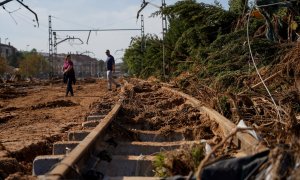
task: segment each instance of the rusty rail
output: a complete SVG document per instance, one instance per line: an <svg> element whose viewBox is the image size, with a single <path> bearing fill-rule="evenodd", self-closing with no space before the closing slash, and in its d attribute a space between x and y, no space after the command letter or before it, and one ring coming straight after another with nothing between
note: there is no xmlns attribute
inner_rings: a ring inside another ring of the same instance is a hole
<svg viewBox="0 0 300 180"><path fill-rule="evenodd" d="M103 119L101 121L97 127L93 129L91 133L73 150L50 172L46 175L45 174L46 179L53 180L60 179L66 177L70 178L73 175L70 173L74 173L74 168L76 171L76 164L82 163L81 160L87 159L90 154L88 153L93 151L95 144L96 146L96 141L99 140L100 136L102 136L108 126L116 116L122 105L123 99L122 97L116 104L113 109L109 112L107 116ZM78 176L78 174L74 174L74 176Z"/></svg>
<svg viewBox="0 0 300 180"><path fill-rule="evenodd" d="M96 149L97 143L102 139L106 129L111 122L115 118L121 107L123 102L124 97L121 97L114 107L104 119L102 119L98 126L94 129L92 131L84 140L59 163L56 166L53 170L46 174L44 179L54 180L67 178L68 179L73 178L78 179L78 169L85 165L90 156ZM170 88L166 87L162 87L162 89L173 93L183 97L194 107L214 121L218 124L223 134L222 134L225 138L237 126L216 111L207 107L201 105L200 101L186 94ZM237 135L237 140L233 142L238 146L240 145L241 149L247 154L251 154L265 150L267 147L260 145L259 141L247 133L239 132ZM126 81L126 86L122 88L121 92L122 96L125 92L125 89L127 88L131 89Z"/></svg>
<svg viewBox="0 0 300 180"><path fill-rule="evenodd" d="M161 87L164 89L179 95L187 99L193 107L197 108L201 112L207 115L210 119L215 121L219 126L222 131L224 137L228 136L231 132L233 130L236 128L236 125L216 111L210 108L201 105L200 101L195 98L190 96L186 94L173 89L171 89L167 87ZM233 141L237 146L241 146L241 149L247 154L253 154L267 149L264 145L260 144L259 141L254 138L254 137L247 133L242 132L238 132L237 135L237 141Z"/></svg>

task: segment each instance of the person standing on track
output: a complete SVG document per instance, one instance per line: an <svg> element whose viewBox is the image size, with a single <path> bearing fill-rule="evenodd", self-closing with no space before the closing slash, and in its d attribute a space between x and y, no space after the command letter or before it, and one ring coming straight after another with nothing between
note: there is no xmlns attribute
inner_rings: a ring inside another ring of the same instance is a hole
<svg viewBox="0 0 300 180"><path fill-rule="evenodd" d="M71 56L70 54L66 56L63 67L64 81L64 83L67 83L66 94L67 97L69 93L69 91L71 96L74 96L72 85L73 83L74 85L76 81L75 77L75 73L73 65L73 62L71 60Z"/></svg>
<svg viewBox="0 0 300 180"><path fill-rule="evenodd" d="M116 88L119 88L121 85L116 82L115 81L113 78L113 74L115 71L115 61L113 56L111 55L109 50L105 50L107 51L105 52L107 56L106 64L107 66L107 76L108 86L108 90L111 91L112 89L112 83L116 85Z"/></svg>

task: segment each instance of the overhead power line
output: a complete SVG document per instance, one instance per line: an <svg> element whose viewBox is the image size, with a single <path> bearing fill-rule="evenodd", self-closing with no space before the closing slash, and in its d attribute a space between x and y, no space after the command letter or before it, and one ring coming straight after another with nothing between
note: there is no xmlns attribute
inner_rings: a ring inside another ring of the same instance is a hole
<svg viewBox="0 0 300 180"><path fill-rule="evenodd" d="M16 1L28 10L33 14L34 14L35 18L35 22L36 22L38 27L39 27L39 23L37 14L31 9L21 1L20 0L16 0ZM0 6L3 6L8 3L14 0L6 0L1 2L0 1ZM11 17L14 19L12 16Z"/></svg>
<svg viewBox="0 0 300 180"><path fill-rule="evenodd" d="M53 64L53 59L57 54L57 45L58 43L56 43L57 37L57 32L88 32L87 45L89 40L91 32L97 32L101 31L101 32L105 31L109 32L107 31L139 31L143 32L144 31L144 27L143 26L140 28L128 28L110 29L53 29L52 26L52 17L53 16L49 15L49 61ZM60 43L69 39L71 38L67 38L59 42ZM78 38L74 38L73 36L73 39L77 39L81 41L83 45L83 42ZM51 76L52 78L53 72L53 68L50 68L52 69ZM54 36L54 40L53 38ZM53 67L53 65L51 66Z"/></svg>
<svg viewBox="0 0 300 180"><path fill-rule="evenodd" d="M61 31L76 32L85 32L96 31L94 32L99 31L129 31L134 30L132 31L137 30L142 30L138 28L133 28L131 29L68 29L58 30L54 29L51 31L55 31L57 32Z"/></svg>

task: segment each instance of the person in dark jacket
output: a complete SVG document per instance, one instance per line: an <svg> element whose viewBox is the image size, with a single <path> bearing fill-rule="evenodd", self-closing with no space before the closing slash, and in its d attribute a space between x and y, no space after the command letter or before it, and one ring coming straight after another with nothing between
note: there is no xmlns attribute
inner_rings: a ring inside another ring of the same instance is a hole
<svg viewBox="0 0 300 180"><path fill-rule="evenodd" d="M64 82L67 83L66 94L67 97L69 93L69 91L71 96L74 96L72 85L73 83L74 85L76 81L75 77L75 73L73 65L73 62L71 60L71 55L67 55L65 59L64 65L63 66Z"/></svg>
<svg viewBox="0 0 300 180"><path fill-rule="evenodd" d="M116 82L113 78L113 74L115 71L115 61L113 56L111 55L109 50L105 50L107 51L105 52L107 56L106 64L107 66L107 74L108 86L108 90L111 91L112 89L112 83L116 85L116 88L119 88L121 85Z"/></svg>

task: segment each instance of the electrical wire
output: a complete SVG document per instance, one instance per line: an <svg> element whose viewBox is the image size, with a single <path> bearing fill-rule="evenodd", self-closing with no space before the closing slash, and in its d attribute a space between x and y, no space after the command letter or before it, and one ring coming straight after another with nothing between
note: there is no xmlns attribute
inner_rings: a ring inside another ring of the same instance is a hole
<svg viewBox="0 0 300 180"><path fill-rule="evenodd" d="M82 46L77 46L75 47L73 43L72 45L69 41L70 48L71 47L75 52L80 50L77 49L82 49L79 51L84 51L84 48L80 47ZM76 49L76 47L77 47L77 48Z"/></svg>
<svg viewBox="0 0 300 180"><path fill-rule="evenodd" d="M81 24L74 21L68 20L55 16L52 15L51 17L55 19L59 20L63 22L68 23L75 25L77 25L81 27L87 27L92 29L95 28L87 25L85 25Z"/></svg>
<svg viewBox="0 0 300 180"><path fill-rule="evenodd" d="M32 25L32 26L36 27L36 24L35 23L31 23L34 22L34 20L32 20L32 18L26 15L21 13L19 10L23 8L19 8L15 10L11 10L11 9L6 7L5 10L7 12L11 15L11 13L14 13L15 16L21 19L28 24ZM40 24L40 28L41 26L45 29L37 28L40 30L44 32L48 31L48 26L42 23Z"/></svg>
<svg viewBox="0 0 300 180"><path fill-rule="evenodd" d="M9 13L13 13L20 10L21 9L21 5L19 8L12 11L9 11ZM3 7L4 7L4 6L3 5Z"/></svg>
<svg viewBox="0 0 300 180"><path fill-rule="evenodd" d="M21 19L28 24L33 25L31 26L36 27L36 26L33 22L32 24L32 19L30 19L30 20L25 18L25 16L16 14L17 17Z"/></svg>
<svg viewBox="0 0 300 180"><path fill-rule="evenodd" d="M18 11L17 14L18 14L24 18L28 18L27 19L31 21L29 22L35 22L35 20L34 20L30 17L26 15L21 13L21 12ZM39 27L43 26L44 28L48 29L48 25L41 22L39 24L41 25ZM35 25L34 23L33 25Z"/></svg>
<svg viewBox="0 0 300 180"><path fill-rule="evenodd" d="M101 28L96 28L86 25L80 24L76 22L64 19L65 18L61 18L56 16L50 16L53 17L55 19L65 22L70 23L74 25L78 25L85 28L87 27L93 29L99 29ZM131 17L131 18L126 19L120 22L125 23L128 21L132 19L135 19L135 17ZM115 24L119 24L117 23L112 23L104 26L109 26L110 24L110 26ZM71 46L75 45L77 44L72 44L70 41L69 44ZM96 37L98 34L98 33L96 30L95 33Z"/></svg>
<svg viewBox="0 0 300 180"><path fill-rule="evenodd" d="M250 42L249 30L250 18L254 7L253 6L250 10L249 15L248 13L247 28L247 38L248 46L250 54L250 56L252 60L252 62L259 77L266 90L272 101L275 107L277 112L277 116L278 116L280 122L283 123L282 120L279 110L278 106L275 101L273 97L265 83L265 82L262 77L258 69L255 61L253 55Z"/></svg>
<svg viewBox="0 0 300 180"><path fill-rule="evenodd" d="M65 22L75 25L85 28L96 29L100 29L100 27L96 28L91 26L82 24L72 21L68 20L55 16L50 16L53 17L55 19ZM119 21L121 22L113 23L102 25L103 26L108 27L106 26L111 26L119 24L123 24L129 21L130 20L135 19L135 17L133 16L131 17L130 17L126 19Z"/></svg>
<svg viewBox="0 0 300 180"><path fill-rule="evenodd" d="M108 27L121 24L125 24L126 23L130 20L134 20L137 18L134 16L132 16L128 18L123 20L120 22L116 23L104 24L103 26L107 27L108 25Z"/></svg>
<svg viewBox="0 0 300 180"><path fill-rule="evenodd" d="M4 10L8 13L11 18L12 18L16 25L18 25L17 21L15 19L12 15L13 12L8 11L5 7L4 5L2 6ZM14 10L14 12L15 12L15 11Z"/></svg>

